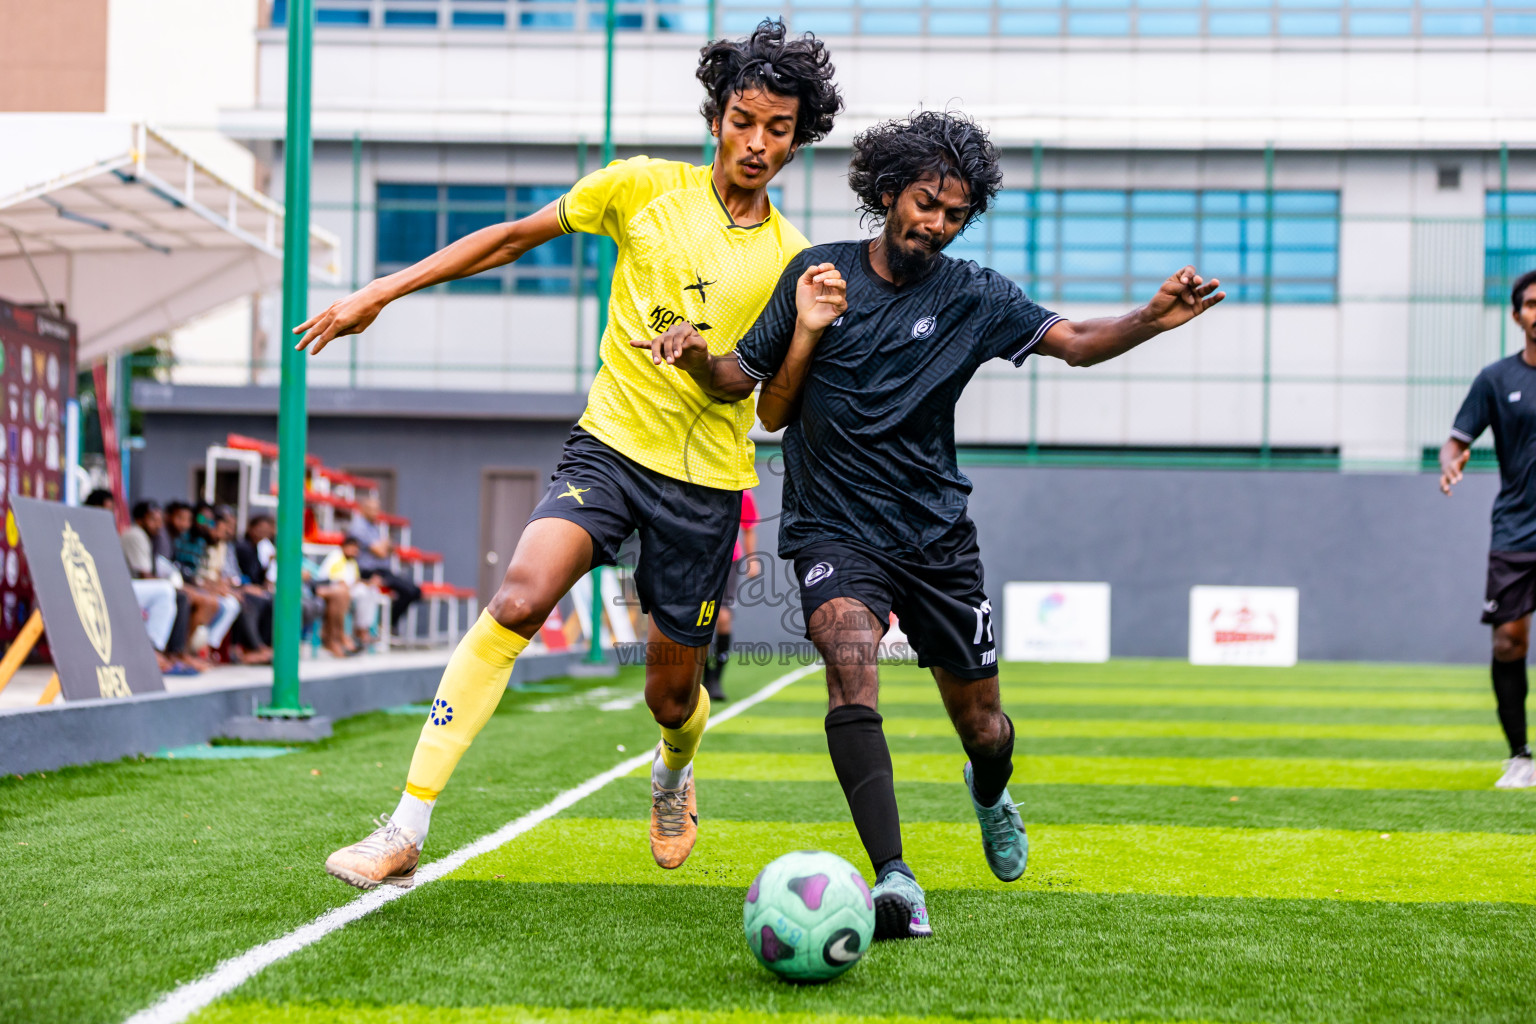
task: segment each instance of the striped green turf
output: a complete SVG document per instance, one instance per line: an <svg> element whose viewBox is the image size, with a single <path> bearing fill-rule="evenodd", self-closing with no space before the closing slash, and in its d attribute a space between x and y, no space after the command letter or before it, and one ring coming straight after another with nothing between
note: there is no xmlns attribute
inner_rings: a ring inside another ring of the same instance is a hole
<svg viewBox="0 0 1536 1024"><path fill-rule="evenodd" d="M1409 743L1439 741L1498 742L1503 738L1493 722L1481 725L1410 725L1303 722L1107 719L1050 719L1013 717L1016 735L1025 738L1052 738L1071 737L1119 739L1197 737L1241 739L1269 739L1374 740ZM753 712L723 723L713 734L824 735L824 718L807 716L771 716ZM954 737L954 728L945 716L906 717L885 717L884 730L889 737Z"/></svg>
<svg viewBox="0 0 1536 1024"><path fill-rule="evenodd" d="M1241 688L1096 685L1039 685L1027 680L1005 680L1001 688L1005 707L1036 705L1142 705L1258 708L1299 707L1322 709L1372 707L1427 710L1492 710L1492 695L1481 690L1347 690L1335 687L1284 686ZM941 706L933 683L881 682L880 704L895 703ZM773 698L773 702L826 704L825 692L815 686L793 686Z"/></svg>
<svg viewBox="0 0 1536 1024"><path fill-rule="evenodd" d="M1490 770L1498 765L1485 761L1371 761L1362 759L1031 756L1015 754L1012 786L1043 784L1196 786L1215 787L1321 787L1337 789L1409 789L1442 790L1483 789L1491 786ZM711 779L746 781L824 781L836 779L829 759L823 754L740 753L710 749L706 744L697 757L696 770L701 783ZM965 758L960 754L906 754L898 752L891 755L896 779L909 782L956 783Z"/></svg>
<svg viewBox="0 0 1536 1024"><path fill-rule="evenodd" d="M272 1003L261 1001L241 1001L223 1004L196 1019L202 1024L367 1024L401 1024L407 1020L421 1024L758 1024L766 1018L760 1011L737 1010L715 1011L541 1007L517 1005L475 1006L423 1006L416 1004L373 1006L350 1003ZM772 1014L773 1024L1005 1024L1103 1024L1095 1022L1043 1018L863 1015L789 1012ZM1205 1024L1198 1021L1169 1022L1169 1024Z"/></svg>
<svg viewBox="0 0 1536 1024"><path fill-rule="evenodd" d="M964 889L1306 899L1536 903L1536 847L1527 836L1477 833L1369 833L1319 829L1289 830L1092 825L1053 825L1033 827L1029 871L1020 881L1005 885L992 877L982 859L975 825L910 822L904 829L904 856L930 890ZM476 859L451 877L479 881L709 885L746 886L761 863L782 852L811 848L829 849L856 863L867 863L851 824L707 821L693 855L680 869L661 873L649 859L644 823L633 820L561 818L546 824L520 841Z"/></svg>

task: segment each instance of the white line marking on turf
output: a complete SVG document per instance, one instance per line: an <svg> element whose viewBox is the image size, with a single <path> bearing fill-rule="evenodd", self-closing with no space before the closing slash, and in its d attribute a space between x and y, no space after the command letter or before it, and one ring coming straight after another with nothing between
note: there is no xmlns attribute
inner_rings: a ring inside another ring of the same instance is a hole
<svg viewBox="0 0 1536 1024"><path fill-rule="evenodd" d="M222 962L203 977L178 987L150 1006L128 1018L126 1024L179 1024L276 962L307 947L331 933L422 886L448 875L476 857L494 850L647 763L655 756L649 751L630 758L560 794L542 806L416 871L416 884L412 889L382 886L325 913L306 925ZM725 722L822 668L814 663L785 674L709 719L706 729Z"/></svg>

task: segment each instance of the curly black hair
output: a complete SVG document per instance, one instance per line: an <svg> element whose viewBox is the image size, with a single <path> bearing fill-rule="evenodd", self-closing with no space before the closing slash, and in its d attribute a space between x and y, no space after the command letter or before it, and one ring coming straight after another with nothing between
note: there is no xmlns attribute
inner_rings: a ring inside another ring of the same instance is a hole
<svg viewBox="0 0 1536 1024"><path fill-rule="evenodd" d="M745 41L715 40L702 48L696 75L708 94L699 111L712 128L722 115L731 96L755 87L800 100L792 144L796 147L820 141L832 130L835 116L843 109L843 98L832 81L835 71L824 43L810 33L791 39L782 20L764 19Z"/></svg>
<svg viewBox="0 0 1536 1024"><path fill-rule="evenodd" d="M897 197L911 184L929 175L938 175L940 188L951 174L959 177L967 188L971 206L966 225L985 213L1003 181L998 152L985 131L970 117L959 112L922 111L905 120L891 120L871 127L855 137L848 181L858 198L861 221L883 222L888 211L883 196Z"/></svg>
<svg viewBox="0 0 1536 1024"><path fill-rule="evenodd" d="M1536 269L1525 273L1513 283L1511 297L1514 311L1517 315L1521 310L1524 300L1524 294L1527 288L1536 284Z"/></svg>

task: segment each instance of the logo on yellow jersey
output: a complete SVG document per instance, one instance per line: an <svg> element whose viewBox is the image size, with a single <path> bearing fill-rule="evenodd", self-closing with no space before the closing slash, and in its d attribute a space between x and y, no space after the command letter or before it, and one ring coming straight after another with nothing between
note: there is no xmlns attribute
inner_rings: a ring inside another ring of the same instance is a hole
<svg viewBox="0 0 1536 1024"><path fill-rule="evenodd" d="M573 484L568 482L566 485L566 491L558 495L557 498L574 498L578 504L584 505L584 500L579 496L587 492L592 488L576 488Z"/></svg>

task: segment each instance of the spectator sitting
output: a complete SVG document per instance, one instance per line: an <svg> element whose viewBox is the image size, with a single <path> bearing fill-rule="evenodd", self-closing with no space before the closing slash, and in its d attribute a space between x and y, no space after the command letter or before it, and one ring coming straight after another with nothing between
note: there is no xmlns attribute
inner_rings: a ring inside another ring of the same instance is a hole
<svg viewBox="0 0 1536 1024"><path fill-rule="evenodd" d="M391 558L395 550L387 525L379 521L381 509L377 498L369 496L358 503L358 510L349 523L349 533L358 539L360 546L357 562L362 579L374 581L394 594L391 615L391 630L398 635L400 622L410 606L421 598L421 592L413 580L393 572Z"/></svg>
<svg viewBox="0 0 1536 1024"><path fill-rule="evenodd" d="M273 651L262 639L263 619L270 636L270 616L272 601L264 586L248 584L241 573L234 547L237 526L234 512L225 505L200 510L199 522L208 532L209 545L206 550L202 574L203 584L221 594L221 601L233 599L238 611L232 626L231 637L237 650L236 657L242 664L270 664Z"/></svg>
<svg viewBox="0 0 1536 1024"><path fill-rule="evenodd" d="M195 675L207 667L190 658L186 649L191 626L191 602L181 587L180 577L169 563L163 560L157 565L153 538L162 532L163 516L159 505L151 501L141 501L132 508L133 522L122 534L120 539L133 581L136 596L153 584L161 584L172 589L175 601L175 617L164 643L156 645L169 665L162 665L162 671L170 675ZM151 641L155 642L157 634L151 630Z"/></svg>
<svg viewBox="0 0 1536 1024"><path fill-rule="evenodd" d="M207 646L220 647L239 614L240 606L238 599L206 584L205 575L208 535L213 523L210 506L202 516L206 521L202 523L195 521L192 507L182 502L172 502L167 509L167 529L173 561L180 574L194 608L192 649L200 650ZM205 623L204 636L198 637L198 627Z"/></svg>
<svg viewBox="0 0 1536 1024"><path fill-rule="evenodd" d="M378 616L382 596L362 575L358 562L362 544L357 536L347 535L338 549L331 552L321 565L321 575L323 579L346 587L352 601L355 641L364 648L372 642L372 625Z"/></svg>
<svg viewBox="0 0 1536 1024"><path fill-rule="evenodd" d="M185 649L186 604L173 584L150 574L141 575L130 562L129 567L133 590L144 619L146 631L156 654L160 672L171 675L197 674L197 670L180 658L172 657L172 649ZM84 505L115 513L115 499L109 490L96 489L86 499ZM126 561L128 552L125 542L124 551ZM180 644L177 648L178 626Z"/></svg>

